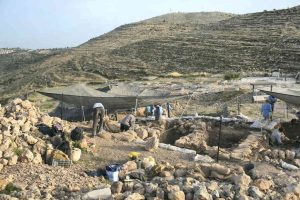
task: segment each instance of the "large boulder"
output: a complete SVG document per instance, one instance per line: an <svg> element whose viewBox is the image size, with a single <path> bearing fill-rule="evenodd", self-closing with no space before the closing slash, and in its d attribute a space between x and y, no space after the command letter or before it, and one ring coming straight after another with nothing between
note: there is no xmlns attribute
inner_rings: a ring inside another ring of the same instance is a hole
<svg viewBox="0 0 300 200"><path fill-rule="evenodd" d="M146 142L145 147L146 150L149 151L154 151L158 148L159 144L159 140L158 138L154 136L154 137L149 138Z"/></svg>
<svg viewBox="0 0 300 200"><path fill-rule="evenodd" d="M251 181L251 178L247 175L244 173L240 174L233 174L231 178L232 182L236 185L242 188L244 188L248 187Z"/></svg>
<svg viewBox="0 0 300 200"><path fill-rule="evenodd" d="M211 200L213 199L211 194L208 193L207 189L204 184L202 184L197 188L195 190L194 196L193 200Z"/></svg>
<svg viewBox="0 0 300 200"><path fill-rule="evenodd" d="M132 194L130 194L127 198L126 196L125 200L143 200L146 198L144 196L138 193L134 193Z"/></svg>
<svg viewBox="0 0 300 200"><path fill-rule="evenodd" d="M34 159L34 155L33 154L29 149L25 149L22 153L21 158L20 157L21 161L29 162L33 160Z"/></svg>
<svg viewBox="0 0 300 200"><path fill-rule="evenodd" d="M111 186L111 190L112 194L118 194L122 192L123 184L122 182L118 181L116 182L114 182Z"/></svg>
<svg viewBox="0 0 300 200"><path fill-rule="evenodd" d="M266 193L266 192L270 190L270 189L274 184L275 183L271 180L262 179L258 179L254 181L254 185L260 189L258 190L260 190Z"/></svg>

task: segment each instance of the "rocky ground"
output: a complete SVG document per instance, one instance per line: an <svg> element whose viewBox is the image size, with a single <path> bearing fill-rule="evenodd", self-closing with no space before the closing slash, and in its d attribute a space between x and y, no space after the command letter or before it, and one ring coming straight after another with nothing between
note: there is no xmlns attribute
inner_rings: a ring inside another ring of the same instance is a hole
<svg viewBox="0 0 300 200"><path fill-rule="evenodd" d="M126 132L119 133L119 124L115 121L105 118L105 131L95 137L90 137L90 123L71 123L42 113L28 101L16 99L1 108L0 117L0 142L0 164L1 168L0 185L0 199L168 199L172 200L189 199L197 200L202 199L208 200L213 199L300 199L299 173L300 161L300 152L296 144L290 141L290 145L278 148L270 147L267 138L273 125L269 124L262 131L251 127L249 123L239 121L224 123L219 163L216 162L217 148L212 140L217 137L218 123L214 120L196 119L192 120L186 119L168 120L164 118L158 122L146 122L138 124L134 129ZM84 129L85 137L77 142L71 141L70 153L60 151L55 148L55 136L51 137L44 134L37 128L40 123L50 126L57 123L63 124L64 132L69 136L71 132L76 126ZM112 164L120 164L119 181L115 182L109 181L105 173L105 167ZM72 163L70 167L52 166L52 159L57 159ZM131 160L129 156L133 152L137 152L139 159Z"/></svg>

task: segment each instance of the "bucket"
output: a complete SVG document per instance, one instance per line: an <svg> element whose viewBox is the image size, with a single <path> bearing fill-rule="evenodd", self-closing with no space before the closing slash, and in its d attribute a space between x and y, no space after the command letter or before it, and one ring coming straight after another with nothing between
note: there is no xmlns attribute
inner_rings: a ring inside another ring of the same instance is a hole
<svg viewBox="0 0 300 200"><path fill-rule="evenodd" d="M116 164L111 164L113 165L106 166L106 173L108 177L109 180L113 182L119 181L119 177L118 176L120 169L120 165Z"/></svg>

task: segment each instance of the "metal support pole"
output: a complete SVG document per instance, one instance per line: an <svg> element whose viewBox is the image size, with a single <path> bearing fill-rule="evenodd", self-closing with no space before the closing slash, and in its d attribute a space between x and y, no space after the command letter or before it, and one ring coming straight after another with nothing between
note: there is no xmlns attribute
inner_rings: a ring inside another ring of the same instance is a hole
<svg viewBox="0 0 300 200"><path fill-rule="evenodd" d="M238 115L240 115L240 100L238 96L237 98L237 107Z"/></svg>
<svg viewBox="0 0 300 200"><path fill-rule="evenodd" d="M286 102L286 119L288 119L288 104Z"/></svg>
<svg viewBox="0 0 300 200"><path fill-rule="evenodd" d="M63 120L63 92L61 95L61 120Z"/></svg>
<svg viewBox="0 0 300 200"><path fill-rule="evenodd" d="M217 158L217 162L219 162L219 154L220 144L221 136L222 122L222 116L220 116L220 123L219 132L218 143Z"/></svg>
<svg viewBox="0 0 300 200"><path fill-rule="evenodd" d="M136 115L137 114L137 110L138 100L137 98L136 101L134 113Z"/></svg>
<svg viewBox="0 0 300 200"><path fill-rule="evenodd" d="M252 101L254 104L254 93L255 87L253 83L252 88Z"/></svg>
<svg viewBox="0 0 300 200"><path fill-rule="evenodd" d="M82 112L82 119L85 123L85 115L84 110L84 106L81 106Z"/></svg>
<svg viewBox="0 0 300 200"><path fill-rule="evenodd" d="M168 118L170 118L170 105L171 104L167 103L167 110Z"/></svg>
<svg viewBox="0 0 300 200"><path fill-rule="evenodd" d="M272 84L270 88L271 90L270 91L272 92L273 85Z"/></svg>

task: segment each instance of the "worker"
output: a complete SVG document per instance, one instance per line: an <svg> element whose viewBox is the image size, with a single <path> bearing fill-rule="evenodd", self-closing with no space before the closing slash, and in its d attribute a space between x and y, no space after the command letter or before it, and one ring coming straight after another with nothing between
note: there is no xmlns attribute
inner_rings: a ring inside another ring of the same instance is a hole
<svg viewBox="0 0 300 200"><path fill-rule="evenodd" d="M105 112L105 111L104 107L102 103L95 103L93 106L93 136L97 136L95 135L103 130L103 120Z"/></svg>
<svg viewBox="0 0 300 200"><path fill-rule="evenodd" d="M284 130L281 126L279 129L277 128L274 129L270 137L270 140L271 144L278 145L279 145L283 144L283 140L287 140L287 139L284 134Z"/></svg>
<svg viewBox="0 0 300 200"><path fill-rule="evenodd" d="M269 120L270 118L272 121L272 107L270 103L269 104L269 100L266 100L264 104L262 104L261 111L262 114L265 120Z"/></svg>
<svg viewBox="0 0 300 200"><path fill-rule="evenodd" d="M134 127L135 123L135 117L134 115L130 113L131 114L128 114L122 119L120 123L121 123L120 128L121 131L128 131L129 129Z"/></svg>
<svg viewBox="0 0 300 200"><path fill-rule="evenodd" d="M277 98L271 95L268 97L269 104L270 103L271 104L272 112L274 112L274 106L277 100Z"/></svg>
<svg viewBox="0 0 300 200"><path fill-rule="evenodd" d="M163 111L162 107L160 105L156 105L155 108L154 114L155 116L155 120L157 120L157 121L161 118Z"/></svg>
<svg viewBox="0 0 300 200"><path fill-rule="evenodd" d="M299 122L300 120L300 111L296 112L295 114L298 119Z"/></svg>
<svg viewBox="0 0 300 200"><path fill-rule="evenodd" d="M153 106L152 105L148 105L147 107L146 105L145 113L146 117L151 116L152 116L152 112L153 108L152 109Z"/></svg>

